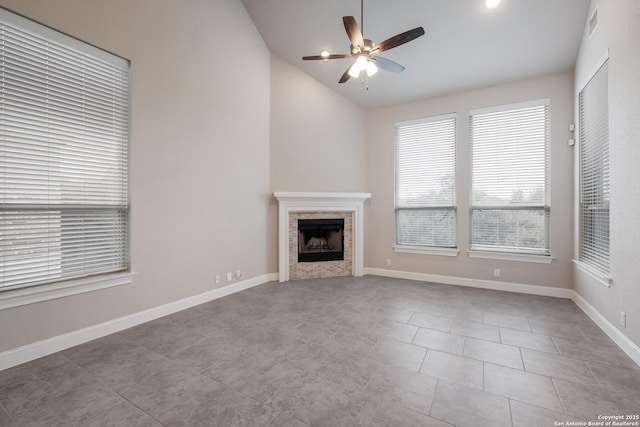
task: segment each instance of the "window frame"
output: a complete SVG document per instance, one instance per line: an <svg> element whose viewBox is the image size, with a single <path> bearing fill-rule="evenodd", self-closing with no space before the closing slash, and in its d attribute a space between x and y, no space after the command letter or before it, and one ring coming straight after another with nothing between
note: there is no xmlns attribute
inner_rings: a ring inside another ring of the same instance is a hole
<svg viewBox="0 0 640 427"><path fill-rule="evenodd" d="M131 283L135 274L131 270L130 245L130 201L128 195L129 155L127 152L125 160L126 188L126 204L125 208L126 222L125 240L126 254L126 267L110 271L98 272L91 274L38 281L31 283L12 285L8 285L0 289L0 309L14 307L96 290ZM124 64L122 70L126 76L126 81L125 85L127 92L124 98L126 105L126 146L130 146L131 126L131 75L130 62L123 58L27 18L0 7L0 17L7 26L12 26L46 40L55 45L60 45L79 53L85 57L89 57L119 65ZM8 210L18 212L15 208L7 205Z"/></svg>
<svg viewBox="0 0 640 427"><path fill-rule="evenodd" d="M607 217L607 248L606 271L595 263L585 259L583 255L584 233L584 204L583 200L584 192L584 166L583 162L584 146L584 139L582 111L582 100L584 91L591 82L599 76L599 72L606 66L607 75L608 78L608 66L609 55L607 51L603 57L596 63L593 70L582 83L576 93L578 124L578 142L577 171L578 169L576 208L577 215L576 250L576 259L572 260L578 269L594 278L598 282L609 288L613 280L610 274L610 195L604 206L598 204L588 205L593 209L601 211L606 209ZM606 119L607 131L606 150L610 153L609 112L608 100L609 88L607 77L604 88L607 99ZM607 164L602 169L604 174L606 168L607 180L610 180L610 158L607 156Z"/></svg>
<svg viewBox="0 0 640 427"><path fill-rule="evenodd" d="M404 253L414 253L431 255L450 256L457 256L459 252L458 247L458 218L457 199L458 195L457 180L457 113L450 113L416 119L397 122L395 124L394 161L394 243L393 248L395 252ZM398 131L402 127L441 122L452 121L453 131L453 135L447 136L453 138L453 159L452 163L453 169L451 172L453 177L452 205L434 205L415 207L417 206L403 206L399 204L398 196L399 190L399 184L398 175L400 166L399 163L399 146ZM398 223L398 213L402 211L433 211L438 210L451 212L453 216L453 234L452 239L455 245L451 246L405 244L399 242Z"/></svg>
<svg viewBox="0 0 640 427"><path fill-rule="evenodd" d="M474 109L469 112L469 149L470 157L469 162L470 166L469 173L469 256L473 258L479 258L518 261L550 264L555 258L551 251L551 204L550 173L551 155L550 116L551 102L549 98L521 102ZM500 113L545 106L545 139L544 156L545 168L544 177L545 187L544 204L518 205L474 205L474 152L473 115L479 115ZM474 211L540 211L544 214L545 234L545 248L541 250L517 250L507 250L507 246L498 247L485 244L474 244Z"/></svg>

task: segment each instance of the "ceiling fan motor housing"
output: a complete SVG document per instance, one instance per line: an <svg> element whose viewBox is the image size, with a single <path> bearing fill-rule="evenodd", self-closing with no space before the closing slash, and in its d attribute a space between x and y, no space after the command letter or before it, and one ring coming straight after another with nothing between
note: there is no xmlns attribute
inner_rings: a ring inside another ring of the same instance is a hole
<svg viewBox="0 0 640 427"><path fill-rule="evenodd" d="M360 47L361 46L355 46L351 45L350 48L351 52L353 55L357 55L363 53L368 53L373 49L374 45L373 41L368 39L364 39L364 46Z"/></svg>

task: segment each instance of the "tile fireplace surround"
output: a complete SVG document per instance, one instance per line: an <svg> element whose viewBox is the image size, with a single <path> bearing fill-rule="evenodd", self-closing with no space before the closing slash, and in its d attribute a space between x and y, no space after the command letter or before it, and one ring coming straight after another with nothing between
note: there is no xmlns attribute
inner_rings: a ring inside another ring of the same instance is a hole
<svg viewBox="0 0 640 427"><path fill-rule="evenodd" d="M370 193L335 193L313 192L275 192L274 197L279 201L279 218L278 233L279 255L279 282L295 279L343 276L347 275L358 276L363 276L363 248L364 244L363 209L364 201L370 198ZM296 221L301 218L345 218L344 238L345 254L345 261L330 261L310 263L298 263L297 258L298 230Z"/></svg>

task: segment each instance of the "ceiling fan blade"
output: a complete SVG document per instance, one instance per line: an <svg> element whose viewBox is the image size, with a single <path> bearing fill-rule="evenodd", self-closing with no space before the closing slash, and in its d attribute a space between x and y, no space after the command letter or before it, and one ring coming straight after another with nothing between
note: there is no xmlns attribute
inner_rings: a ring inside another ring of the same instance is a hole
<svg viewBox="0 0 640 427"><path fill-rule="evenodd" d="M355 47L364 47L364 42L363 38L362 33L354 17L352 16L344 16L343 19L344 26L351 43Z"/></svg>
<svg viewBox="0 0 640 427"><path fill-rule="evenodd" d="M305 60L321 60L336 59L349 58L353 56L349 54L330 54L332 55L324 56L320 55L306 56L301 59Z"/></svg>
<svg viewBox="0 0 640 427"><path fill-rule="evenodd" d="M376 63L376 65L385 70L390 71L396 73L400 73L405 70L405 67L398 63L394 61L384 58L376 56L372 56L370 59Z"/></svg>
<svg viewBox="0 0 640 427"><path fill-rule="evenodd" d="M385 51L401 45L413 40L425 34L423 27L418 27L392 37L376 45L372 48L371 53L376 53Z"/></svg>
<svg viewBox="0 0 640 427"><path fill-rule="evenodd" d="M349 72L353 64L349 65L349 66L341 77L339 81L339 85L340 84L344 83L349 80L351 76L350 76Z"/></svg>

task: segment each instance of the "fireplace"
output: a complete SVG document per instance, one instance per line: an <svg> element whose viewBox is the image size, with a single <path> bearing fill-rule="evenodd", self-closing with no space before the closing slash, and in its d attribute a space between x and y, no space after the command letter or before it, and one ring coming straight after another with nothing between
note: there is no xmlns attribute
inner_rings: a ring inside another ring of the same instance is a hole
<svg viewBox="0 0 640 427"><path fill-rule="evenodd" d="M298 219L298 262L344 261L344 218L331 219Z"/></svg>
<svg viewBox="0 0 640 427"><path fill-rule="evenodd" d="M369 193L313 193L275 192L274 196L278 199L278 226L279 267L278 276L280 282L294 280L327 277L363 276L363 202L371 197ZM335 257L335 260L320 260L312 262L300 261L298 256L307 245L308 251L326 254L322 257ZM303 236L299 229L300 220L312 220L310 224L314 227L320 226L320 230L313 231L305 230L306 222L302 221ZM342 224L342 231L338 234L338 227ZM327 222L318 222L318 220L331 220ZM309 244L313 236L315 239ZM298 247L303 247L302 251Z"/></svg>

